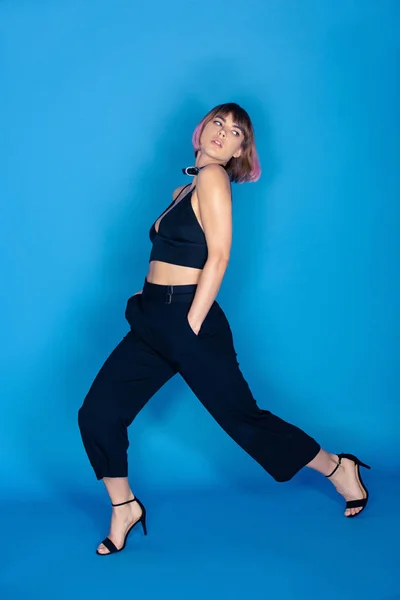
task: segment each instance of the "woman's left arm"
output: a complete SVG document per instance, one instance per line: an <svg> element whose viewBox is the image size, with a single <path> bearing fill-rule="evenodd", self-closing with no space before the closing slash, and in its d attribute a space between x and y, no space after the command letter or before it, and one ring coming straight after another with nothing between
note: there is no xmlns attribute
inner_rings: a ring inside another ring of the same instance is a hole
<svg viewBox="0 0 400 600"><path fill-rule="evenodd" d="M196 185L200 214L208 249L208 257L198 282L197 290L188 315L188 320L193 331L197 334L217 295L229 262L232 237L232 208L230 182L229 177L224 169L216 164L211 164L199 172Z"/></svg>

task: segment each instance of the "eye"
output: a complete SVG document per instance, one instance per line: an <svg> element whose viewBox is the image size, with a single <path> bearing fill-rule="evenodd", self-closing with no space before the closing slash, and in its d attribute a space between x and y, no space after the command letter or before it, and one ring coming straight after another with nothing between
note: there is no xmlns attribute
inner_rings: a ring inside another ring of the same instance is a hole
<svg viewBox="0 0 400 600"><path fill-rule="evenodd" d="M214 124L215 122L216 124L221 125L221 122L218 120L214 120Z"/></svg>
<svg viewBox="0 0 400 600"><path fill-rule="evenodd" d="M240 137L240 134L237 130L233 130L234 135L238 137Z"/></svg>

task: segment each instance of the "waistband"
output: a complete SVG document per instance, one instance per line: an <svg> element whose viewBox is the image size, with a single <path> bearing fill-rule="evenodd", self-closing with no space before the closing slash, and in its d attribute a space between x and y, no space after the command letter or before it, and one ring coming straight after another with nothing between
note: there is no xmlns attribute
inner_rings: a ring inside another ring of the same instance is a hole
<svg viewBox="0 0 400 600"><path fill-rule="evenodd" d="M177 285L163 285L151 283L145 279L142 293L144 297L162 300L167 304L171 304L173 302L188 302L194 297L197 288L197 284Z"/></svg>

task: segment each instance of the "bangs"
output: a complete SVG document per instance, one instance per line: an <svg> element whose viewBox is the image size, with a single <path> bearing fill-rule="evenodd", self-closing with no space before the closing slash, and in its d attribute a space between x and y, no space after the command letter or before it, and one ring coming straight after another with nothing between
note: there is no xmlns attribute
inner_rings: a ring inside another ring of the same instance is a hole
<svg viewBox="0 0 400 600"><path fill-rule="evenodd" d="M245 142L248 141L252 134L252 126L250 118L247 112L241 107L235 103L225 103L227 104L222 104L214 108L210 116L210 120L214 119L218 115L225 117L231 115L234 123L242 130L244 137Z"/></svg>
<svg viewBox="0 0 400 600"><path fill-rule="evenodd" d="M232 182L240 183L257 181L260 177L261 173L261 169L255 145L255 139L253 126L250 118L248 114L242 107L235 103L225 103L217 106L210 111L196 127L192 135L192 142L195 158L200 148L200 136L206 124L213 120L217 116L226 119L227 115L232 115L232 120L242 132L243 136L243 140L241 146L243 151L241 156L236 159L232 157L225 166L225 168Z"/></svg>

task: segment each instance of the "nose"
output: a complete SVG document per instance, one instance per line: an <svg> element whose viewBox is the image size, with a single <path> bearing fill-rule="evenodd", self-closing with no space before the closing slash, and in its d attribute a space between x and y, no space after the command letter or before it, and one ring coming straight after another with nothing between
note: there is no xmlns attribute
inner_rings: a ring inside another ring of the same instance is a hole
<svg viewBox="0 0 400 600"><path fill-rule="evenodd" d="M223 129L219 129L221 130L217 133L221 136L222 133L223 137L225 137L225 135L226 135L224 130Z"/></svg>

